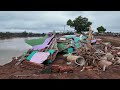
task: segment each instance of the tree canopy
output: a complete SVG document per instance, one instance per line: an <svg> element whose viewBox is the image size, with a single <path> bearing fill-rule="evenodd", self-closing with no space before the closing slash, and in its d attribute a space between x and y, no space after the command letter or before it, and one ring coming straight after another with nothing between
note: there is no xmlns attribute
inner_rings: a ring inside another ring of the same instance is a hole
<svg viewBox="0 0 120 90"><path fill-rule="evenodd" d="M73 20L69 19L67 22L67 25L74 28L77 33L81 33L89 30L90 25L92 25L92 22L88 21L88 18L80 16L79 16Z"/></svg>
<svg viewBox="0 0 120 90"><path fill-rule="evenodd" d="M97 28L97 29L99 33L103 33L107 30L102 26L101 26Z"/></svg>

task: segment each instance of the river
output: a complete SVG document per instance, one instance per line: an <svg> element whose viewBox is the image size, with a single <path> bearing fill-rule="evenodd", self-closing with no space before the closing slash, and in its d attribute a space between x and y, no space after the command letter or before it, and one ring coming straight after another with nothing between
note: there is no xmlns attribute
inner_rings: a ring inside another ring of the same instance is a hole
<svg viewBox="0 0 120 90"><path fill-rule="evenodd" d="M0 40L0 65L3 65L10 62L11 60L12 62L12 57L19 56L23 54L23 52L27 51L27 50L32 48L33 47L25 43L25 39L35 39L39 37L30 37L28 38L16 38L10 39Z"/></svg>

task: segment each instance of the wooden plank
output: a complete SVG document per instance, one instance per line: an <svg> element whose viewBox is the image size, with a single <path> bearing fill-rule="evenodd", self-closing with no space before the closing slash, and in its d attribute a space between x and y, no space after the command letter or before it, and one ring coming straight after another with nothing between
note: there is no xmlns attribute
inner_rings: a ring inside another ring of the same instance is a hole
<svg viewBox="0 0 120 90"><path fill-rule="evenodd" d="M88 37L88 41L87 45L90 50L92 47L91 43L92 37L92 30L90 26L89 30L88 35L89 33Z"/></svg>

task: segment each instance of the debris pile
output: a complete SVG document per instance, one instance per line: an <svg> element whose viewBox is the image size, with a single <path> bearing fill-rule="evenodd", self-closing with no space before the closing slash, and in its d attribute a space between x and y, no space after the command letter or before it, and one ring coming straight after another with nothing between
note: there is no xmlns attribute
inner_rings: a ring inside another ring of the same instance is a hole
<svg viewBox="0 0 120 90"><path fill-rule="evenodd" d="M14 65L18 65L27 64L29 65L38 67L43 68L44 72L45 70L47 71L55 73L73 72L75 67L82 67L82 69L81 71L92 69L93 70L100 70L104 71L112 65L116 65L120 64L120 47L116 47L112 46L110 42L103 42L101 41L103 40L94 38L92 34L92 30L89 30L89 32L85 34L78 35L65 35L58 37L56 35L52 33L48 33L48 36L44 36L47 38L45 39L44 37L44 41L42 44L38 44L38 43L30 50L29 50L22 55L21 58L16 59L19 61ZM63 57L65 57L66 65L53 64L59 52L63 52ZM50 67L46 68L48 64L48 66Z"/></svg>
<svg viewBox="0 0 120 90"><path fill-rule="evenodd" d="M88 66L93 66L98 68L99 69L103 69L101 70L105 71L105 69L111 65L113 65L120 64L120 50L118 46L117 48L113 46L108 42L109 43L105 43L97 44L93 45L91 50L87 49L84 47L83 47L79 49L79 56L82 56L83 57L85 61L84 65L85 67Z"/></svg>

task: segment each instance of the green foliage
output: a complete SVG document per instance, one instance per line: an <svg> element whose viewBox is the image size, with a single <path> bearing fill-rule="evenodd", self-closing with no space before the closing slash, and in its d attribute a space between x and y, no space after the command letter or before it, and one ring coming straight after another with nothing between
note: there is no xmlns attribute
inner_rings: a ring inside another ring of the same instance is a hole
<svg viewBox="0 0 120 90"><path fill-rule="evenodd" d="M101 26L97 28L97 29L99 33L103 33L107 30L102 26Z"/></svg>
<svg viewBox="0 0 120 90"><path fill-rule="evenodd" d="M84 17L84 19L82 16L78 16L78 17L73 20L73 22L70 18L67 22L67 25L74 28L75 29L77 33L81 33L83 31L84 32L89 30L90 25L92 25L92 22L88 21L88 18Z"/></svg>
<svg viewBox="0 0 120 90"><path fill-rule="evenodd" d="M25 30L23 33L22 31L22 35L25 37L27 37L28 34Z"/></svg>

